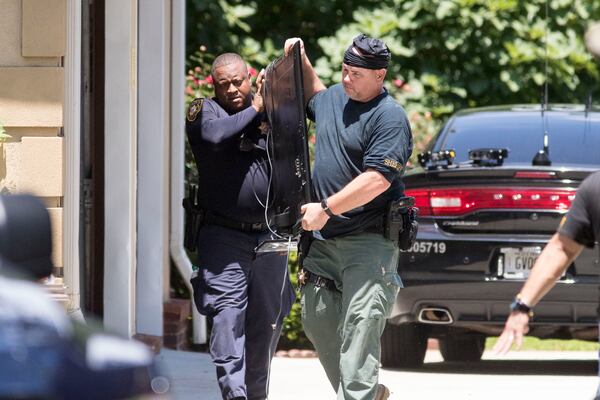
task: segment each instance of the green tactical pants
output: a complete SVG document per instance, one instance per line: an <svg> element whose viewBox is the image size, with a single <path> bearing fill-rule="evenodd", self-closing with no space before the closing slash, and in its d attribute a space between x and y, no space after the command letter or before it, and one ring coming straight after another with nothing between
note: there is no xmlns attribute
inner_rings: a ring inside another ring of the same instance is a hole
<svg viewBox="0 0 600 400"><path fill-rule="evenodd" d="M380 338L399 289L402 285L397 269L398 249L393 242L376 233L361 233L348 236L324 240L314 240L304 264L304 268L319 275L334 280L340 292L317 287L309 283L303 287L301 300L303 326L308 337L314 345L330 382L337 393L337 400L373 400L377 390L380 354Z"/></svg>

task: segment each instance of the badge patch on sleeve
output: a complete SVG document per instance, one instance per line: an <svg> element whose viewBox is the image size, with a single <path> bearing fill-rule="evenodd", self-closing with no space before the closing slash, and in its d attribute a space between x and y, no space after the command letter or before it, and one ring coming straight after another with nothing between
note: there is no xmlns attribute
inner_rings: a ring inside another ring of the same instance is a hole
<svg viewBox="0 0 600 400"><path fill-rule="evenodd" d="M387 158L383 160L385 165L394 169L397 171L401 171L403 167L401 163L397 162L396 160L388 159Z"/></svg>
<svg viewBox="0 0 600 400"><path fill-rule="evenodd" d="M203 102L204 98L198 98L194 100L193 100L188 109L187 114L187 119L190 123L196 120L198 114L202 109Z"/></svg>

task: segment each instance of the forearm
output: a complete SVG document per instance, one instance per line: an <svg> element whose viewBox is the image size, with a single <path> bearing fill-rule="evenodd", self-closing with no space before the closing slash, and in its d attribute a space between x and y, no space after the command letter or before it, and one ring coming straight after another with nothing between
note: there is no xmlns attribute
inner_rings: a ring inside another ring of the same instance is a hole
<svg viewBox="0 0 600 400"><path fill-rule="evenodd" d="M582 250L583 246L559 234L555 234L548 243L536 261L530 275L520 293L523 300L531 307L535 306L552 287Z"/></svg>
<svg viewBox="0 0 600 400"><path fill-rule="evenodd" d="M302 54L302 60L303 74L305 102L306 103L318 92L326 89L325 85L321 81L317 75L311 63L306 54Z"/></svg>
<svg viewBox="0 0 600 400"><path fill-rule="evenodd" d="M219 144L236 136L256 117L257 113L253 107L248 107L247 109L232 115L223 118L209 119L202 122L202 138L206 141L215 144Z"/></svg>
<svg viewBox="0 0 600 400"><path fill-rule="evenodd" d="M369 202L389 188L390 184L382 174L375 170L367 170L359 175L349 183L341 190L327 199L329 207L334 214L341 214L365 204Z"/></svg>

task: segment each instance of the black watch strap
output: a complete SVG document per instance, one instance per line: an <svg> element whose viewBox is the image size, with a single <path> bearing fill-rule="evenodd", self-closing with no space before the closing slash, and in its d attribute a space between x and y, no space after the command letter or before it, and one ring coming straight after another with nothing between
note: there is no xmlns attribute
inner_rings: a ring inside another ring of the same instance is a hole
<svg viewBox="0 0 600 400"><path fill-rule="evenodd" d="M529 315L529 317L533 317L533 309L524 302L522 300L518 295L513 301L510 306L511 312L517 312L524 313Z"/></svg>
<svg viewBox="0 0 600 400"><path fill-rule="evenodd" d="M323 199L320 204L324 212L330 217L334 217L335 215L331 210L328 205L327 203L327 199Z"/></svg>

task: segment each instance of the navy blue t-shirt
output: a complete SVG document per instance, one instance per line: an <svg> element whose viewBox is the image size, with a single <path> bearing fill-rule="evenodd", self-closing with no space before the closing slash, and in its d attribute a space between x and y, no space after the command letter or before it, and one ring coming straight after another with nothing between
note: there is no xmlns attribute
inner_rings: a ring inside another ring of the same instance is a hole
<svg viewBox="0 0 600 400"><path fill-rule="evenodd" d="M199 178L199 191L198 198L201 207L214 213L237 221L254 223L264 221L264 210L257 198L265 205L267 194L269 171L265 152L259 149L248 151L240 151L240 139L242 135L258 146L265 148L265 136L261 134L259 128L261 117L251 106L234 114L230 114L218 104L215 99L195 100L190 107L186 124L186 132L197 165ZM192 110L193 106L202 108L200 110Z"/></svg>
<svg viewBox="0 0 600 400"><path fill-rule="evenodd" d="M338 192L360 174L369 169L374 169L381 173L391 184L387 190L367 204L344 213L348 219L337 217L330 218L320 232L323 237L327 238L359 232L381 221L387 203L402 196L404 188L401 178L404 168L412 152L412 133L404 109L385 90L373 100L363 103L352 100L345 94L342 84L337 84L325 90L320 91L311 98L307 107L307 114L316 124L316 147L313 171L313 185L318 199L324 199Z"/></svg>

